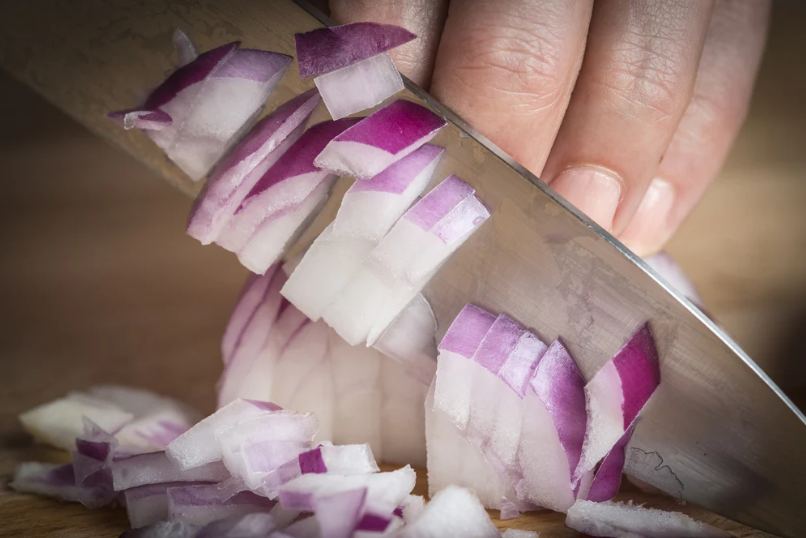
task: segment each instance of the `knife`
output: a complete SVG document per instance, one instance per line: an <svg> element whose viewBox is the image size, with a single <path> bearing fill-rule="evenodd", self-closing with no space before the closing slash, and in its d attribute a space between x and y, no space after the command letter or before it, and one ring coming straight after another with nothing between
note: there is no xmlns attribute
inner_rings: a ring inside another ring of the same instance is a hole
<svg viewBox="0 0 806 538"><path fill-rule="evenodd" d="M493 312L505 312L535 331L547 342L561 335L588 380L642 323L649 319L660 355L662 383L644 411L627 451L626 472L671 494L748 525L788 538L806 536L806 464L800 453L806 445L806 418L763 371L716 325L619 242L408 79L402 97L425 104L450 122L433 142L448 149L433 177L455 174L473 185L493 216L445 265L425 289L443 333L465 303L473 303ZM170 36L175 27L189 32L202 51L239 38L245 45L294 55L293 34L332 23L307 2L244 0L140 0L53 2L44 13L36 2L7 2L0 23L0 61L3 67L96 133L135 156L190 196L200 190L143 133L122 130L104 117L108 111L129 107L139 99L139 92L160 82L163 73L172 67ZM291 249L291 254L305 248L333 217L348 181L341 179L325 209ZM268 103L270 108L313 86L312 80L300 80L293 65ZM328 117L320 109L318 121Z"/></svg>

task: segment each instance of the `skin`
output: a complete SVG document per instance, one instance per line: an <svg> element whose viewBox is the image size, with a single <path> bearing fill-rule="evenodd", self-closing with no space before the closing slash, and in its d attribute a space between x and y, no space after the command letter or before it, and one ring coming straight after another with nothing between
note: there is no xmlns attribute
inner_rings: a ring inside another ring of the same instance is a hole
<svg viewBox="0 0 806 538"><path fill-rule="evenodd" d="M340 23L371 21L403 26L421 37L390 52L400 71L449 107L642 257L660 251L695 207L717 175L744 120L764 46L769 16L770 0L330 0L331 16Z"/></svg>

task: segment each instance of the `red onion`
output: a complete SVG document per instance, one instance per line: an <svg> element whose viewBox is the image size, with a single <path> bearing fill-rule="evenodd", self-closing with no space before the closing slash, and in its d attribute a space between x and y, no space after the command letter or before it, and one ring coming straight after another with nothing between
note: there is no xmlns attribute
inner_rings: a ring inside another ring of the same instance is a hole
<svg viewBox="0 0 806 538"><path fill-rule="evenodd" d="M255 401L238 399L223 407L198 423L170 443L166 450L167 456L176 463L179 468L185 470L207 464L222 459L221 447L216 441L216 431L220 428L225 428L241 420L251 417L273 412L280 408L276 405Z"/></svg>
<svg viewBox="0 0 806 538"><path fill-rule="evenodd" d="M193 538L266 538L273 531L285 525L279 525L275 517L270 513L255 512L241 515L237 514L212 522L204 526Z"/></svg>
<svg viewBox="0 0 806 538"><path fill-rule="evenodd" d="M141 107L112 113L107 115L127 129L142 128L168 156L195 181L204 176L260 110L291 61L291 57L277 53L247 49L238 50L239 43L235 42L203 53L189 63L178 68L157 88L150 94ZM181 37L179 51L184 61L190 57L187 44ZM221 103L227 103L226 109L222 108Z"/></svg>
<svg viewBox="0 0 806 538"><path fill-rule="evenodd" d="M482 505L476 497L466 489L455 486L449 486L436 494L426 506L421 515L403 528L399 535L400 538L431 538L453 536L461 536L465 538L500 538L500 533L493 524Z"/></svg>
<svg viewBox="0 0 806 538"><path fill-rule="evenodd" d="M121 534L120 538L197 538L198 527L179 522L160 521L146 527L129 530Z"/></svg>
<svg viewBox="0 0 806 538"><path fill-rule="evenodd" d="M286 245L306 220L324 200L335 177L327 171L323 171L314 166L313 159L330 140L357 121L353 119L344 119L333 122L324 122L311 127L278 159L254 185L216 241L220 246L239 254L239 258L251 271L262 274L278 259Z"/></svg>
<svg viewBox="0 0 806 538"><path fill-rule="evenodd" d="M431 139L447 124L445 120L421 105L405 100L398 100L380 109L337 136L325 146L315 160L315 165L338 175L352 176L362 180L367 180L377 175L392 164L413 152Z"/></svg>
<svg viewBox="0 0 806 538"><path fill-rule="evenodd" d="M645 324L630 339L597 373L585 387L586 403L588 418L584 443L579 463L575 473L575 480L592 470L597 463L608 453L630 427L640 411L654 392L660 382L660 375L657 353L649 326Z"/></svg>
<svg viewBox="0 0 806 538"><path fill-rule="evenodd" d="M418 36L400 27L375 23L364 22L340 26L321 28L309 32L295 34L296 48L300 77L305 78L319 75L339 69L387 51L413 40Z"/></svg>
<svg viewBox="0 0 806 538"><path fill-rule="evenodd" d="M456 176L450 176L410 209L396 224L372 252L369 258L340 293L337 300L324 311L323 318L343 338L352 345L365 342L371 334L380 334L412 299L417 295L446 260L489 217L489 213L474 195L474 190Z"/></svg>
<svg viewBox="0 0 806 538"><path fill-rule="evenodd" d="M78 502L77 492L75 486L75 476L72 464L57 464L34 462L26 462L17 466L13 479L8 486L19 492L38 494L56 498L63 501Z"/></svg>
<svg viewBox="0 0 806 538"><path fill-rule="evenodd" d="M519 451L519 462L523 478L517 485L516 489L520 497L532 503L565 513L575 501L573 474L579 461L585 433L586 417L584 381L571 355L560 340L556 340L542 358L529 385L529 390L524 401L523 420Z"/></svg>
<svg viewBox="0 0 806 538"><path fill-rule="evenodd" d="M195 485L189 486L172 487L167 490L168 510L169 518L174 521L178 521L200 526L229 517L258 512L267 512L278 503L248 491L243 491L231 497L223 498L220 491L216 485Z"/></svg>
<svg viewBox="0 0 806 538"><path fill-rule="evenodd" d="M205 482L220 482L229 478L230 474L221 462L213 462L186 470L180 470L167 456L163 451L123 457L113 457L110 466L114 491L119 491L153 483L198 481Z"/></svg>
<svg viewBox="0 0 806 538"><path fill-rule="evenodd" d="M354 489L316 495L311 502L311 509L314 513L319 525L320 535L332 538L350 538L361 519L368 491L367 486Z"/></svg>
<svg viewBox="0 0 806 538"><path fill-rule="evenodd" d="M198 52L195 45L189 37L183 31L176 29L173 34L172 39L173 44L178 54L178 66L183 66L195 61L198 56Z"/></svg>
<svg viewBox="0 0 806 538"><path fill-rule="evenodd" d="M389 53L382 53L354 64L316 77L314 81L331 116L335 120L340 119L361 111L375 106L404 89L403 81Z"/></svg>
<svg viewBox="0 0 806 538"><path fill-rule="evenodd" d="M210 244L215 240L232 217L244 198L263 175L303 133L305 124L321 99L316 90L311 90L294 98L282 105L255 125L218 165L210 177L191 214L187 230L187 234L197 239L203 244Z"/></svg>
<svg viewBox="0 0 806 538"><path fill-rule="evenodd" d="M167 490L168 488L199 484L197 483L173 482L151 484L125 490L123 494L127 513L131 527L135 529L144 527L169 518Z"/></svg>
<svg viewBox="0 0 806 538"><path fill-rule="evenodd" d="M370 180L354 183L344 196L338 213L332 224L316 239L290 277L282 292L292 303L314 321L319 319L324 308L329 305L377 244L426 187L440 158L444 152L443 148L427 144L394 164Z"/></svg>
<svg viewBox="0 0 806 538"><path fill-rule="evenodd" d="M694 520L683 514L663 511L630 504L614 503L600 503L589 501L578 501L568 512L566 526L590 536L596 536L618 538L631 538L637 536L649 538L664 538L672 536L676 538L730 538L731 534Z"/></svg>

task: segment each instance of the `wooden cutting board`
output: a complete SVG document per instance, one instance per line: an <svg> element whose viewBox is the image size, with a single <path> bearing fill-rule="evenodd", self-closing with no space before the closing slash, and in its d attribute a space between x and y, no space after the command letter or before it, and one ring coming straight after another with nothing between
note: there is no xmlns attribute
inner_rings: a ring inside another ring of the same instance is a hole
<svg viewBox="0 0 806 538"><path fill-rule="evenodd" d="M17 413L74 389L110 382L146 387L182 399L208 412L214 407L212 387L220 371L219 338L245 274L232 256L214 247L203 248L182 233L190 200L158 179L163 176L188 192L194 188L140 133L128 133L121 144L142 156L147 167L95 137L5 75L0 76L0 112L5 128L0 134L0 153L4 191L0 199L3 245L0 261L0 358L6 370L0 378L0 537L115 537L128 526L121 509L92 510L10 491L6 485L17 463L28 460L57 461L65 455L33 444L16 422ZM769 345L782 340L788 325L801 331L806 294L806 272L802 271L806 224L801 204L806 198L806 152L792 144L806 126L804 74L792 71L787 58L804 40L786 5L762 72L761 88L737 151L718 185L671 246L694 276L714 316L797 397L803 347L779 350ZM7 70L102 136L118 128L101 117L108 109L136 101L137 92L170 66L169 36L175 26L190 30L202 48L241 38L247 46L260 46L273 15L271 3L253 0L160 2L144 0L136 3L98 0L79 3L53 3L45 13L33 2L5 2L0 9L0 61ZM681 511L744 537L768 536L693 506L627 489L621 497L662 509ZM565 527L563 515L541 511L496 525L540 531L543 537L579 536ZM159 62L114 63L121 47L158 47ZM768 189L759 191L756 180L762 168ZM418 493L425 493L425 472L419 472ZM114 97L87 101L81 96L94 93ZM752 226L752 214L763 216L763 227Z"/></svg>

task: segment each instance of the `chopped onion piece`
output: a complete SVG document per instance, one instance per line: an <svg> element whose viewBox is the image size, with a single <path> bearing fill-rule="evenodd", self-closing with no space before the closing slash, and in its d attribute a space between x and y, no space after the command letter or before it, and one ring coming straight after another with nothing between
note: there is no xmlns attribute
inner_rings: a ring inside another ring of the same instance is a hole
<svg viewBox="0 0 806 538"><path fill-rule="evenodd" d="M24 429L37 439L53 446L67 450L72 450L75 446L75 439L82 435L85 417L98 425L106 431L116 432L134 418L132 414L104 399L81 393L72 393L67 396L38 406L21 414L19 419Z"/></svg>
<svg viewBox="0 0 806 538"><path fill-rule="evenodd" d="M357 119L345 119L337 121L327 121L312 126L272 165L256 183L244 198L228 225L221 233L216 242L226 249L237 252L244 248L255 233L267 219L276 218L277 213L299 205L313 192L315 188L332 176L328 171L324 171L314 166L314 159L331 140L346 129L356 123Z"/></svg>
<svg viewBox="0 0 806 538"><path fill-rule="evenodd" d="M318 92L314 89L295 97L277 108L274 112L258 122L219 164L209 179L192 212L187 230L188 234L205 244L213 242L232 217L244 198L263 175L303 133L305 124L320 100Z"/></svg>
<svg viewBox="0 0 806 538"><path fill-rule="evenodd" d="M225 366L219 390L218 406L222 407L237 398L251 398L260 401L268 401L271 395L252 391L246 390L245 385L251 382L250 374L257 366L261 353L274 330L274 326L279 320L278 314L283 310L283 301L279 292L286 280L284 274L278 270L279 266L275 265L267 270L264 275L248 279L246 290L231 317L222 347L230 345L226 340L230 333L231 328L233 332L241 326L239 338L233 340L232 349L229 356L225 358Z"/></svg>
<svg viewBox="0 0 806 538"><path fill-rule="evenodd" d="M500 515L499 518L501 520L513 519L520 516L520 512L517 506L505 497L501 501Z"/></svg>
<svg viewBox="0 0 806 538"><path fill-rule="evenodd" d="M400 534L400 538L440 538L448 536L461 536L465 538L500 538L500 533L493 524L479 500L469 490L456 486L449 486L436 494L426 506L420 517L404 527Z"/></svg>
<svg viewBox="0 0 806 538"><path fill-rule="evenodd" d="M298 456L302 474L313 473L356 474L366 474L379 472L379 468L376 462L369 443L350 445L322 445Z"/></svg>
<svg viewBox="0 0 806 538"><path fill-rule="evenodd" d="M266 538L273 531L281 527L271 513L255 512L244 514L238 514L214 521L206 525L198 531L194 538Z"/></svg>
<svg viewBox="0 0 806 538"><path fill-rule="evenodd" d="M110 465L114 490L118 491L149 484L168 482L185 482L189 481L220 482L230 477L229 473L221 462L213 462L186 470L180 470L173 461L168 458L164 452L146 453L123 458L117 458L113 457Z"/></svg>
<svg viewBox="0 0 806 538"><path fill-rule="evenodd" d="M299 412L314 413L319 420L319 430L315 438L316 441L334 439L334 416L336 412L333 399L335 391L331 362L329 328L323 323L307 323L302 325L283 348L277 358L272 378L264 381L272 384L272 398L284 407Z"/></svg>
<svg viewBox="0 0 806 538"><path fill-rule="evenodd" d="M152 484L129 489L123 492L126 509L130 524L134 529L141 528L159 521L167 520L169 516L167 490L171 488L199 484L197 483L173 482L168 483Z"/></svg>
<svg viewBox="0 0 806 538"><path fill-rule="evenodd" d="M196 60L199 54L195 45L189 37L181 29L176 29L173 34L172 39L173 44L178 54L178 66L184 66Z"/></svg>
<svg viewBox="0 0 806 538"><path fill-rule="evenodd" d="M114 491L110 465L113 453L117 445L116 438L85 417L84 422L84 434L75 440L76 450L72 453L72 457L75 477L75 484L78 500L87 507L92 509L108 505L114 501L118 494Z"/></svg>
<svg viewBox="0 0 806 538"><path fill-rule="evenodd" d="M317 29L308 32L294 34L299 67L300 77L307 78L336 70L377 55L415 39L417 36L401 27L369 22L363 22Z"/></svg>
<svg viewBox="0 0 806 538"><path fill-rule="evenodd" d="M281 531L276 532L271 535L271 538L322 538L321 532L317 518L313 516L310 516L298 519Z"/></svg>
<svg viewBox="0 0 806 538"><path fill-rule="evenodd" d="M542 357L531 380L524 402L523 418L518 458L523 479L515 486L520 499L561 512L566 512L575 501L573 475L580 457L585 432L586 418L584 391L584 381L573 359L559 338L551 346Z"/></svg>
<svg viewBox="0 0 806 538"><path fill-rule="evenodd" d="M111 385L94 386L88 391L91 396L101 398L126 410L134 415L134 419L115 432L115 437L121 445L155 451L162 450L172 441L187 430L201 418L197 412L180 402L142 389Z"/></svg>
<svg viewBox="0 0 806 538"><path fill-rule="evenodd" d="M406 524L408 524L416 520L421 515L425 508L425 500L423 496L419 495L409 495L403 502L401 506L400 515L404 520Z"/></svg>
<svg viewBox="0 0 806 538"><path fill-rule="evenodd" d="M238 252L238 258L242 265L253 272L262 273L273 264L278 261L287 247L308 225L318 213L326 202L335 177L330 177L317 186L308 197L299 204L287 207L267 218L242 250Z"/></svg>
<svg viewBox="0 0 806 538"><path fill-rule="evenodd" d="M384 52L356 63L316 77L314 81L332 118L337 120L377 105L404 89L403 81L390 55Z"/></svg>
<svg viewBox="0 0 806 538"><path fill-rule="evenodd" d="M271 403L237 399L217 411L201 421L170 443L166 450L167 456L176 463L179 469L185 470L221 460L222 456L221 447L216 441L216 431L237 423L247 418L277 411L279 407Z"/></svg>
<svg viewBox="0 0 806 538"><path fill-rule="evenodd" d="M56 498L63 501L78 502L78 498L75 483L75 476L72 464L58 464L34 462L26 462L17 466L14 476L8 486L17 491L25 493L34 493Z"/></svg>
<svg viewBox="0 0 806 538"><path fill-rule="evenodd" d="M324 308L328 306L361 265L375 246L426 187L444 150L440 147L426 144L366 182L356 182L345 194L334 222L316 239L292 274L282 291L283 295L315 322L319 319Z"/></svg>
<svg viewBox="0 0 806 538"><path fill-rule="evenodd" d="M406 373L427 387L435 375L437 367L437 350L436 341L437 321L429 303L421 293L410 302L379 336L375 337L374 330L370 334L368 343L386 356L395 360L404 366Z"/></svg>
<svg viewBox="0 0 806 538"><path fill-rule="evenodd" d="M256 115L289 65L291 57L277 53L247 49L238 50L239 43L235 42L204 53L189 63L178 68L156 89L149 95L142 107L137 109L111 113L109 117L123 124L125 128L142 128L167 155L194 180L202 178ZM189 57L187 43L179 38L180 54Z"/></svg>
<svg viewBox="0 0 806 538"><path fill-rule="evenodd" d="M371 334L380 334L402 310L422 289L451 254L489 217L489 213L475 197L472 188L455 176L450 176L410 209L395 225L373 251L368 259L323 314L323 318L343 338L352 345L365 342Z"/></svg>
<svg viewBox="0 0 806 538"><path fill-rule="evenodd" d="M159 521L146 527L126 531L118 538L197 538L198 527L180 522ZM236 537L240 538L246 537Z"/></svg>
<svg viewBox="0 0 806 538"><path fill-rule="evenodd" d="M448 122L423 106L406 100L397 100L373 113L334 138L327 145L315 159L314 164L318 167L338 175L352 176L363 181L372 178L397 161L408 155L433 138Z"/></svg>
<svg viewBox="0 0 806 538"><path fill-rule="evenodd" d="M575 472L575 481L588 472L604 457L626 432L660 383L660 374L657 353L649 325L645 323L630 339L597 373L585 387L586 405L588 417L584 442L579 463Z"/></svg>
<svg viewBox="0 0 806 538"><path fill-rule="evenodd" d="M195 485L191 486L172 487L167 490L168 506L168 512L170 519L200 526L228 517L237 516L258 512L269 512L277 502L254 494L248 491L243 491L229 498L223 498L220 491L216 485Z"/></svg>
<svg viewBox="0 0 806 538"><path fill-rule="evenodd" d="M566 526L588 535L617 538L631 538L638 536L649 538L729 538L732 534L696 521L681 513L675 513L628 504L607 502L603 503L580 500L568 511Z"/></svg>
<svg viewBox="0 0 806 538"><path fill-rule="evenodd" d="M534 531L530 531L515 529L507 529L501 534L501 538L539 538L539 534Z"/></svg>
<svg viewBox="0 0 806 538"><path fill-rule="evenodd" d="M321 535L330 538L350 538L358 525L368 492L368 487L361 487L355 489L317 495L311 501L313 511L318 522Z"/></svg>
<svg viewBox="0 0 806 538"><path fill-rule="evenodd" d="M580 498L596 502L601 502L610 500L618 493L621 482L623 468L625 463L626 454L626 447L631 437L634 428L634 424L626 431L622 437L613 447L604 458L596 471L592 482L584 496Z"/></svg>
<svg viewBox="0 0 806 538"><path fill-rule="evenodd" d="M280 487L280 501L285 509L310 510L314 509L314 500L318 497L360 488L367 488L367 497L376 505L391 505L390 512L404 500L414 487L416 475L413 469L408 465L400 469L390 472L367 474L348 475L322 474L305 474L294 480Z"/></svg>
<svg viewBox="0 0 806 538"><path fill-rule="evenodd" d="M249 274L229 320L222 339L222 355L225 364L228 363L241 338L244 329L252 318L255 312L263 302L268 286L272 281L273 271L268 271L263 275Z"/></svg>

